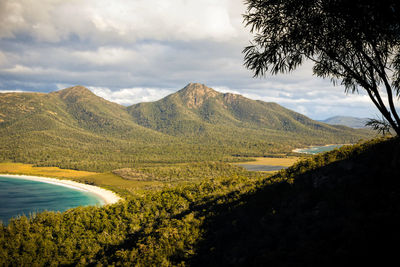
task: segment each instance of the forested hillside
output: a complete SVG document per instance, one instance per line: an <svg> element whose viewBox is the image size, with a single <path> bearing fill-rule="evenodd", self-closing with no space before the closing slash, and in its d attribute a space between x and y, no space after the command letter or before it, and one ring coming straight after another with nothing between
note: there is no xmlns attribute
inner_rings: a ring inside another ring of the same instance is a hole
<svg viewBox="0 0 400 267"><path fill-rule="evenodd" d="M227 93L220 93L202 84L190 83L185 88L158 101L149 103L142 103L130 106L128 110L138 124L170 135L191 138L193 142L202 142L209 139L215 139L240 145L244 141L267 140L271 143L300 142L304 140L323 143L330 142L339 143L352 140L354 141L365 133L348 128L329 125L312 120L303 115L287 109L275 103L270 103L252 100L237 94Z"/></svg>
<svg viewBox="0 0 400 267"><path fill-rule="evenodd" d="M15 265L89 265L196 266L340 266L374 264L385 266L397 256L397 247L392 245L400 238L398 227L400 220L400 144L398 139L380 140L346 147L307 159L271 177L250 176L236 167L226 174L226 169L219 173L213 168L212 178L205 178L201 183L165 189L159 192L149 193L142 197L131 197L126 201L102 208L90 207L72 209L63 213L46 212L38 214L29 220L25 217L12 220L7 227L0 226L0 265L8 265L11 261Z"/></svg>
<svg viewBox="0 0 400 267"><path fill-rule="evenodd" d="M140 160L161 160L161 155L154 153L164 149L169 152L171 144L175 143L169 137L140 126L131 121L124 107L110 102L96 96L87 89L82 87L73 87L49 94L27 93L18 93L0 94L0 112L1 116L0 129L0 160L31 163L47 166L59 166L64 168L94 170L112 169L118 166L122 166ZM152 145L157 142L158 147L153 149Z"/></svg>
<svg viewBox="0 0 400 267"><path fill-rule="evenodd" d="M251 100L239 95L219 93L201 84L190 84L182 90L153 103L143 103L127 107L107 101L81 86L76 86L47 94L41 93L0 93L0 161L10 161L36 164L40 166L56 166L64 168L95 171L105 171L149 163L171 163L205 161L241 161L240 157L259 156L288 153L294 148L314 144L339 143L353 143L371 136L369 132L338 126L332 126L317 122L273 103Z"/></svg>

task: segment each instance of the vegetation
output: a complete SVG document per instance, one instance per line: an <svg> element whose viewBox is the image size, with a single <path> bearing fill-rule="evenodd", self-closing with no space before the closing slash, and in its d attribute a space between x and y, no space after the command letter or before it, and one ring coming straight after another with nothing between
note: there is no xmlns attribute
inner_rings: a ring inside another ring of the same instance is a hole
<svg viewBox="0 0 400 267"><path fill-rule="evenodd" d="M153 103L143 103L126 108L98 97L85 88L78 86L47 94L39 93L16 93L0 94L0 162L18 162L34 164L38 166L51 166L69 169L102 172L148 165L152 163L171 164L210 161L230 162L246 160L246 157L275 155L279 153L289 153L293 148L328 142L352 143L372 135L368 132L337 126L331 126L310 120L304 116L283 108L276 104L250 100L238 95L222 94L202 85L191 84L177 93Z"/></svg>
<svg viewBox="0 0 400 267"><path fill-rule="evenodd" d="M283 158L279 157L274 158L272 157L258 157L260 158L255 158L255 161L251 161L244 163L247 165L262 165L277 166L281 166L288 167L300 160L300 157L287 157Z"/></svg>
<svg viewBox="0 0 400 267"><path fill-rule="evenodd" d="M340 142L347 138L354 140L362 136L363 131L357 131L344 127L336 127L314 121L300 114L284 108L275 103L268 103L261 101L255 101L239 95L229 93L223 94L201 84L190 84L181 90L156 102L136 104L128 108L134 119L138 124L169 135L188 138L195 143L203 143L212 140L230 144L234 147L239 148L246 144L255 143L267 152L276 152L286 149L282 146L284 137L289 145L295 142L301 143L302 138L311 142ZM268 140L268 142L259 142L262 140ZM257 147L253 151L259 151Z"/></svg>
<svg viewBox="0 0 400 267"><path fill-rule="evenodd" d="M92 172L72 170L66 169L61 169L57 167L35 167L31 164L15 163L0 163L0 174L21 174L26 175L39 176L59 178L78 178L93 175L97 173Z"/></svg>
<svg viewBox="0 0 400 267"><path fill-rule="evenodd" d="M266 71L270 71L275 74L279 72L290 72L307 60L312 61L314 74L322 78L330 77L335 84L338 79L345 86L346 92L358 92L359 88L363 88L384 118L382 125L389 124L399 136L400 134L400 118L395 107L396 95L400 96L400 50L399 46L400 36L400 3L396 0L358 0L354 1L338 0L268 0L264 1L252 0L247 0L247 13L244 18L254 35L254 43L244 49L246 66L255 72L255 76L263 75Z"/></svg>
<svg viewBox="0 0 400 267"><path fill-rule="evenodd" d="M81 207L62 212L45 212L26 217L14 218L6 225L0 225L0 265L150 265L154 266L197 265L255 265L278 262L288 265L293 261L308 263L313 252L320 256L317 244L326 244L318 262L328 262L328 258L334 255L339 261L348 257L352 250L344 245L339 247L328 234L333 229L344 229L343 244L350 244L353 236L347 234L362 221L372 218L377 222L380 214L389 215L394 205L359 213L354 207L367 205L358 188L378 195L381 205L389 203L388 198L398 196L385 191L390 189L371 182L381 169L358 172L351 178L338 180L337 177L349 177L347 171L376 163L371 154L392 155L399 146L397 139L344 148L299 162L292 167L273 176L263 173L250 172L229 162L248 160L253 156L280 156L289 154L292 148L316 144L353 142L371 135L368 131L328 125L313 121L302 115L283 108L276 104L250 100L238 95L222 94L200 84L190 84L182 90L154 103L143 103L126 108L99 98L83 87L74 87L48 94L35 94L21 93L0 95L0 171L14 173L66 178L111 189L125 197L126 201L103 207ZM389 174L398 175L398 156L389 161L394 167ZM314 240L309 234L310 221L319 240ZM344 197L345 203L343 208L336 202ZM386 169L388 163L381 161L380 166ZM370 223L370 227L380 227L379 223ZM397 185L389 179L393 190ZM336 255L337 249L347 252ZM326 215L318 217L315 210Z"/></svg>
<svg viewBox="0 0 400 267"><path fill-rule="evenodd" d="M127 199L133 195L138 196L148 193L148 191L157 191L174 186L194 183L198 183L206 179L222 177L237 177L244 176L250 178L256 178L265 177L265 173L263 174L248 171L241 167L219 162L204 162L202 163L164 164L149 164L146 166L118 169L111 172L100 173L65 169L61 169L56 167L35 167L30 164L14 163L0 163L0 174L8 174L29 175L68 179L83 183L104 187L116 192Z"/></svg>
<svg viewBox="0 0 400 267"><path fill-rule="evenodd" d="M323 266L374 263L383 264L396 256L396 247L391 247L392 241L398 240L400 233L397 228L400 221L400 180L400 144L398 139L387 139L345 147L301 161L271 177L255 177L239 168L209 164L208 171L214 173L200 182L166 188L155 192L151 191L142 196L133 196L127 201L100 208L96 207L76 208L63 213L45 212L28 219L24 217L12 220L9 225L0 227L0 265L67 265L143 265L148 266L203 265L236 265ZM168 174L172 170L160 168L154 172ZM150 175L150 169L143 168L135 170Z"/></svg>

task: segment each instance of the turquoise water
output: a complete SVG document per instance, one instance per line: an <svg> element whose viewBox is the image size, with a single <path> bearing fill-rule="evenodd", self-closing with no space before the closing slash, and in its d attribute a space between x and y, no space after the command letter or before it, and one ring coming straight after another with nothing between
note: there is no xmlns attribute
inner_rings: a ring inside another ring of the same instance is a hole
<svg viewBox="0 0 400 267"><path fill-rule="evenodd" d="M51 211L64 211L70 208L79 206L98 205L103 204L103 201L93 194L83 191L81 191L66 187L47 183L15 178L4 177L0 175L0 220L6 225L10 218L20 215L27 215L46 210Z"/></svg>
<svg viewBox="0 0 400 267"><path fill-rule="evenodd" d="M315 146L307 148L299 149L298 148L296 152L301 153L312 154L316 154L333 150L336 148L342 147L344 145L331 145L327 146Z"/></svg>

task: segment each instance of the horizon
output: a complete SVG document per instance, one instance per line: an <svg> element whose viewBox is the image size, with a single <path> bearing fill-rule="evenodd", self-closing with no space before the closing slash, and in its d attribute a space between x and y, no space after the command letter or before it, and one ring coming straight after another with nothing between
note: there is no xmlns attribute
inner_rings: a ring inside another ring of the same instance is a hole
<svg viewBox="0 0 400 267"><path fill-rule="evenodd" d="M224 93L236 93L252 99L273 102L317 120L350 114L356 117L375 117L379 113L366 94L345 94L343 86L333 86L330 81L313 76L309 61L291 74L268 75L262 78L253 78L253 74L243 66L243 48L250 43L251 37L249 31L242 23L245 7L241 0L224 0L216 2L211 0L189 1L172 0L167 3L160 0L147 1L147 3L115 1L111 4L105 1L80 1L72 3L60 1L28 3L24 0L12 1L6 0L0 6L0 91L48 92L81 84L105 99L124 105L130 105L141 102L156 101L174 92L190 81L197 81Z"/></svg>
<svg viewBox="0 0 400 267"><path fill-rule="evenodd" d="M235 94L243 96L239 93L235 92L222 92L215 89L204 84L194 82L190 82L183 87L174 91L173 91L167 95L162 97L158 99L148 101L144 101L131 104L122 104L112 100L107 99L101 95L98 94L92 90L93 89L82 85L75 85L70 87L58 89L49 92L29 91L6 91L0 90L0 94L3 93L45 93L45 94L59 91L75 87L83 87L91 92L97 96L102 98L113 103L114 103L127 107L137 104L142 103L146 103L155 102L164 98L168 96L176 93L183 89L192 84L199 84L207 87L219 93L224 94ZM316 119L310 118L317 121L322 121L328 119L330 119L336 117L343 117L361 119L365 119L365 118L343 115L335 115L333 116L321 119ZM260 99L254 99L244 96L245 97L251 100L268 102ZM271 103L273 103L280 104L275 102L269 101Z"/></svg>

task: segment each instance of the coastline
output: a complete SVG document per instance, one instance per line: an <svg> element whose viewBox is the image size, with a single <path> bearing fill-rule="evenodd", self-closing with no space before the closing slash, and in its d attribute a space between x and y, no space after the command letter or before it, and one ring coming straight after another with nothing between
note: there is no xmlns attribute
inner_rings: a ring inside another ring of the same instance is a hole
<svg viewBox="0 0 400 267"><path fill-rule="evenodd" d="M100 198L104 203L104 205L114 204L123 199L112 191L95 186L81 183L69 180L65 180L54 178L42 177L25 175L5 174L0 174L0 176L5 176L3 177L22 179L41 182L62 186L70 188L77 190L88 192L93 194Z"/></svg>
<svg viewBox="0 0 400 267"><path fill-rule="evenodd" d="M300 152L301 150L308 149L315 147L322 147L335 146L339 146L352 145L350 144L328 144L320 146L316 145L308 146L309 147L301 148L293 149L292 152L298 153L311 154L313 153L305 152Z"/></svg>

